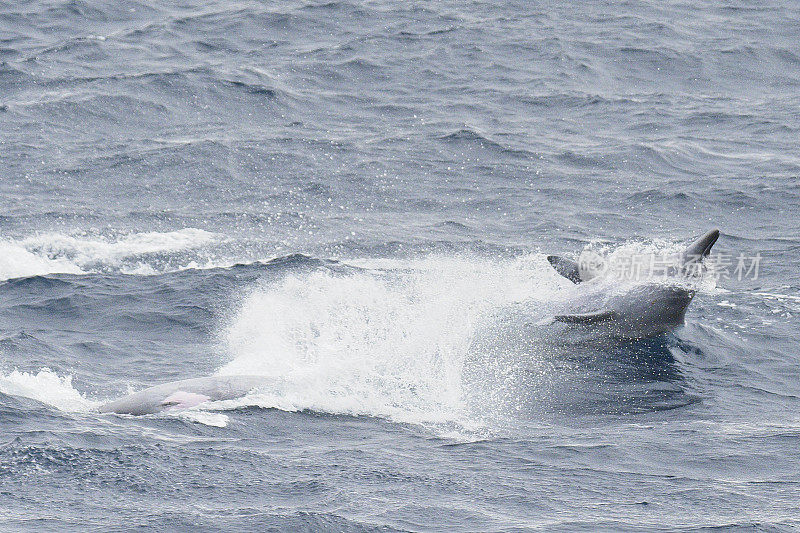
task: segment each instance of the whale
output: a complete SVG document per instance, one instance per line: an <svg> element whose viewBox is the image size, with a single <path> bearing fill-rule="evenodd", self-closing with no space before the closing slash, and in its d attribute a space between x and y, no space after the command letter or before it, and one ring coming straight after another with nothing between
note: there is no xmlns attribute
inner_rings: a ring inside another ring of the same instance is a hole
<svg viewBox="0 0 800 533"><path fill-rule="evenodd" d="M559 324L566 328L590 333L592 338L642 339L669 332L683 323L687 309L696 293L695 284L691 281L720 235L716 229L704 234L689 245L676 259L667 279L663 280L622 283L612 276L602 275L595 269L560 256L550 255L547 260L559 274L571 282L573 289L564 301L550 305L552 313L543 320L536 322L536 326ZM237 399L266 385L269 378L254 375L212 376L187 379L156 385L99 406L99 412L139 416L192 408L208 402ZM513 317L505 316L501 325L506 330L501 337L522 344L526 343L524 329ZM484 346L483 351L491 353L490 347ZM514 337L522 331L523 337Z"/></svg>
<svg viewBox="0 0 800 533"><path fill-rule="evenodd" d="M99 407L99 413L112 413L139 416L175 410L183 410L203 404L207 402L228 400L240 398L264 385L268 379L262 376L246 375L237 376L210 376L180 380L156 385L104 404Z"/></svg>
<svg viewBox="0 0 800 533"><path fill-rule="evenodd" d="M642 339L669 332L684 323L686 311L696 294L697 281L705 260L719 237L719 230L712 229L693 241L665 270L664 279L645 279L641 281L622 281L618 277L599 274L596 268L559 256L551 255L546 258L556 271L574 285L574 289L564 302L554 305L554 314L541 323L560 323L610 336L627 339Z"/></svg>
<svg viewBox="0 0 800 533"><path fill-rule="evenodd" d="M669 335L684 322L689 307L699 288L705 285L702 268L719 236L719 230L711 230L664 258L666 276L621 276L611 268L604 271L582 257L577 262L561 256L541 256L544 269L552 265L553 272L542 271L541 283L550 290L533 292L492 310L476 321L465 353L461 376L466 404L477 412L487 411L491 416L498 407L540 413L549 406L570 405L572 401L580 402L582 408L590 409L600 391L612 392L614 384L637 379L649 381L654 378L653 369L657 367L658 379L669 373L674 361L668 347L676 340ZM575 394L581 387L588 387L585 394Z"/></svg>

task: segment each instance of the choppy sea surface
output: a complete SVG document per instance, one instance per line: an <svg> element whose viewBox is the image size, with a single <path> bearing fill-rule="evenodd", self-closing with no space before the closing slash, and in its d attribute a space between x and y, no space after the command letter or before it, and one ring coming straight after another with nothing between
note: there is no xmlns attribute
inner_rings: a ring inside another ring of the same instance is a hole
<svg viewBox="0 0 800 533"><path fill-rule="evenodd" d="M75 531L146 530L426 531L487 530L785 531L800 525L800 5L788 2L347 2L123 2L0 2L0 530ZM714 250L730 257L760 257L758 275L727 276L704 286L688 311L685 326L664 337L624 344L539 343L521 334L482 339L483 325L514 305L556 299L565 285L544 259L548 253L671 249L716 226L723 232ZM244 398L161 415L133 417L97 413L99 404L156 383L211 374L259 374L273 384ZM503 363L475 350L489 344Z"/></svg>

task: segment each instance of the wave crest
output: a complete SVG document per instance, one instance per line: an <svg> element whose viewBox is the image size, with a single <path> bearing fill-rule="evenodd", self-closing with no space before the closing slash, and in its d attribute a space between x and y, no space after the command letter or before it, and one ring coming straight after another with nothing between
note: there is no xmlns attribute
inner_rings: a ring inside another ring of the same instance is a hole
<svg viewBox="0 0 800 533"><path fill-rule="evenodd" d="M131 274L153 274L188 268L201 268L208 265L210 260L195 252L220 239L214 234L197 228L186 228L176 231L135 233L113 237L84 235L72 235L57 233L45 233L20 239L0 239L0 280L52 274L80 274L109 271Z"/></svg>

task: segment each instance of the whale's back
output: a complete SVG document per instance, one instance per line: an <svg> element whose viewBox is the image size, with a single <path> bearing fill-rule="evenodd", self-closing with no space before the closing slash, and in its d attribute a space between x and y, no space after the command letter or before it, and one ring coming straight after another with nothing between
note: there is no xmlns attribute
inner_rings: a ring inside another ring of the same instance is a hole
<svg viewBox="0 0 800 533"><path fill-rule="evenodd" d="M263 383L265 378L257 376L210 376L166 383L154 386L105 404L99 408L100 412L111 412L121 414L141 415L152 414L171 409L191 407L209 401L218 401L238 398L243 396Z"/></svg>

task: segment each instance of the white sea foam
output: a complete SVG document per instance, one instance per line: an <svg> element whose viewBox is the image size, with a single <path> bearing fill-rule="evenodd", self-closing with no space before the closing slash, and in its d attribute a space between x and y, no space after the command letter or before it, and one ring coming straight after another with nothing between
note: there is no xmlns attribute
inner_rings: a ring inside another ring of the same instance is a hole
<svg viewBox="0 0 800 533"><path fill-rule="evenodd" d="M195 408L184 410L166 412L165 416L177 418L183 420L208 426L224 428L229 424L229 417L222 413L205 411L202 406L199 408Z"/></svg>
<svg viewBox="0 0 800 533"><path fill-rule="evenodd" d="M289 410L309 409L332 413L377 416L404 422L435 424L454 422L469 423L464 411L461 371L474 330L487 311L508 303L554 292L563 283L539 254L513 260L499 261L473 258L436 257L395 263L392 270L367 270L346 275L323 271L290 275L276 283L264 283L245 298L223 336L233 360L221 369L219 374L257 374L272 377L274 384L245 399L252 405Z"/></svg>
<svg viewBox="0 0 800 533"><path fill-rule="evenodd" d="M223 240L217 235L197 228L186 228L177 231L136 233L111 237L92 235L70 235L58 233L45 233L16 240L0 238L0 280L22 277L60 273L77 274L107 270L113 270L128 274L150 275L168 271L231 265L231 260L205 257L201 254L187 254ZM170 256L183 253L187 255L176 262L168 260Z"/></svg>
<svg viewBox="0 0 800 533"><path fill-rule="evenodd" d="M79 266L65 258L52 259L44 255L31 252L18 242L0 240L0 280L56 273L62 273L79 274L83 272Z"/></svg>
<svg viewBox="0 0 800 533"><path fill-rule="evenodd" d="M46 367L35 373L20 372L16 369L7 374L0 374L0 392L4 394L30 398L54 407L60 410L72 412L83 412L91 410L98 406L99 402L88 399L72 386L72 376L60 376Z"/></svg>

